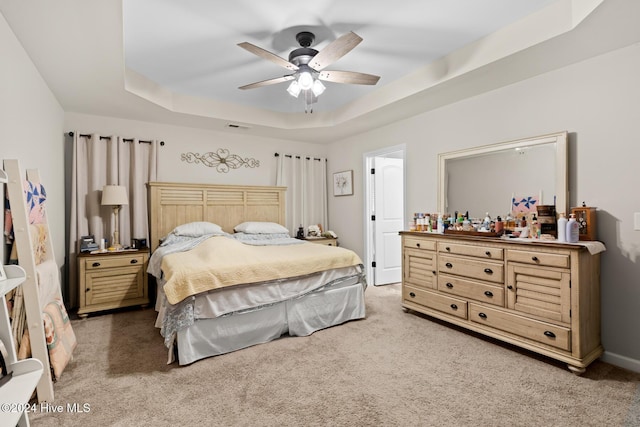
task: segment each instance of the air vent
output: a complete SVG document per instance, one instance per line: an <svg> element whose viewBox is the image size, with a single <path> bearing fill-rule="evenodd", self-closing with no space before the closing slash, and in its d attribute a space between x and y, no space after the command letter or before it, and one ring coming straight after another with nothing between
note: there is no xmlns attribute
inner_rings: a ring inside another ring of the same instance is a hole
<svg viewBox="0 0 640 427"><path fill-rule="evenodd" d="M247 130L251 128L250 127L245 125L242 125L234 123L227 123L226 127L233 129Z"/></svg>

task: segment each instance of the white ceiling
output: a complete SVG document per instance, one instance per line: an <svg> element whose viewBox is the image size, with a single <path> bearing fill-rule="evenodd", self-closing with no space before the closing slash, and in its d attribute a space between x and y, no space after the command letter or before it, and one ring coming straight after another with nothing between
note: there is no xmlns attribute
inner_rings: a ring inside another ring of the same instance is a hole
<svg viewBox="0 0 640 427"><path fill-rule="evenodd" d="M384 86L437 59L442 57L540 9L555 0L402 0L393 2L381 0L322 0L295 2L288 0L215 2L208 0L124 0L123 7L125 63L127 67L173 92L280 112L293 113L303 111L302 100L288 96L286 83L244 91L238 90L239 86L288 74L285 70L238 47L236 43L249 42L287 59L290 51L299 47L294 36L301 31L310 31L317 37L312 47L318 50L345 33L353 31L364 39L355 49L327 69L363 72L380 76L378 87ZM370 86L327 83L328 88L313 108L316 112L333 110L377 89Z"/></svg>
<svg viewBox="0 0 640 427"><path fill-rule="evenodd" d="M97 1L75 0L38 1L0 0L0 10L49 88L65 111L187 126L325 144L582 60L638 40L637 27L627 10L635 3L624 0L431 0L364 1L317 0L313 2L270 1L150 0ZM349 30L357 33L365 40L328 69L365 72L382 76L377 86L330 84L309 115L299 101L286 94L286 84L241 91L238 86L287 74L285 70L238 47L237 43L247 41L284 57L296 46L295 35L302 28L316 33L318 50ZM243 125L246 129L228 128L228 123Z"/></svg>

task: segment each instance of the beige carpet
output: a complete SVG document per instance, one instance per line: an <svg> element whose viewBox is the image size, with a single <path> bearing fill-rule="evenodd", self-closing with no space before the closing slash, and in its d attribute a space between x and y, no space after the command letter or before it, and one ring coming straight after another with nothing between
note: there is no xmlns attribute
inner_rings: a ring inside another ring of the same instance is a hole
<svg viewBox="0 0 640 427"><path fill-rule="evenodd" d="M400 285L367 288L367 318L317 332L309 337L284 337L280 340L197 362L189 366L166 365L166 352L158 332L153 326L155 316L152 310L125 311L73 321L79 344L73 361L55 386L56 404L65 407L62 413L32 413L29 418L34 426L354 426L640 426L639 375L597 361L580 377L569 372L564 365L457 329L400 309ZM75 403L89 412L67 411L67 405Z"/></svg>

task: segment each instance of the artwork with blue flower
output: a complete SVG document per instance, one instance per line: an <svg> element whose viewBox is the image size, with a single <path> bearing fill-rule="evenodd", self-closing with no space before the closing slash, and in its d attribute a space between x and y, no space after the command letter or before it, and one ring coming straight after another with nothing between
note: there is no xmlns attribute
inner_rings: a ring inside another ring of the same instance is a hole
<svg viewBox="0 0 640 427"><path fill-rule="evenodd" d="M516 214L519 213L524 213L535 212L539 203L538 196L527 196L521 197L514 196L512 199L512 212Z"/></svg>

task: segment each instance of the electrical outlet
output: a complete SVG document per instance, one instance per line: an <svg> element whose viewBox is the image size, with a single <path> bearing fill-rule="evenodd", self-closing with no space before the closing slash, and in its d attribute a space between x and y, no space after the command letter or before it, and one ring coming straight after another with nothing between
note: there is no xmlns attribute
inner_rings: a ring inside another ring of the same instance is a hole
<svg viewBox="0 0 640 427"><path fill-rule="evenodd" d="M636 212L635 214L634 212L634 230L636 230L640 231L640 212Z"/></svg>

